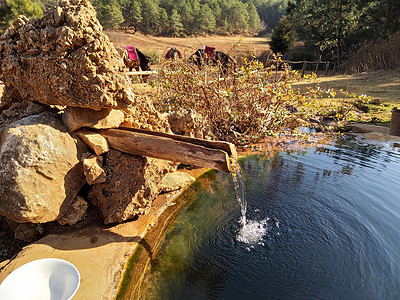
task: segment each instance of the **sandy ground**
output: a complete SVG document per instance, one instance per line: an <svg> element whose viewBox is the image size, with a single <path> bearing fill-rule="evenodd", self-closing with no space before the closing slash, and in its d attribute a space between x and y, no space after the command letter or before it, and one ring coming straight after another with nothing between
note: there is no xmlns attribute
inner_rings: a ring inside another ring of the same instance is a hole
<svg viewBox="0 0 400 300"><path fill-rule="evenodd" d="M0 263L0 283L13 271L24 264L42 258L57 258L67 260L76 266L80 273L81 281L79 289L73 300L100 299L113 299L116 295L128 260L139 244L147 233L157 222L159 218L167 208L174 205L175 199L183 190L159 195L153 203L150 214L141 216L136 220L110 226L94 224L72 232L49 235L23 248L14 259ZM196 178L207 169L195 168L187 172Z"/></svg>

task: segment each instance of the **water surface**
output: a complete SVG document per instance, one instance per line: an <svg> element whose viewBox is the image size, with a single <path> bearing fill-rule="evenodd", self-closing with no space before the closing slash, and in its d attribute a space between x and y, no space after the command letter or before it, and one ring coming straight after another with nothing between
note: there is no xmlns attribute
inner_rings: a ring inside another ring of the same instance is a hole
<svg viewBox="0 0 400 300"><path fill-rule="evenodd" d="M329 145L293 152L278 152L270 158L262 155L248 156L240 162L245 177L247 194L247 227L244 233L240 222L241 214L230 175L217 172L216 180L210 189L199 193L193 203L183 210L174 224L169 230L151 269L145 276L141 288L142 298L147 299L400 299L400 151L390 144L369 143L350 139L338 139Z"/></svg>

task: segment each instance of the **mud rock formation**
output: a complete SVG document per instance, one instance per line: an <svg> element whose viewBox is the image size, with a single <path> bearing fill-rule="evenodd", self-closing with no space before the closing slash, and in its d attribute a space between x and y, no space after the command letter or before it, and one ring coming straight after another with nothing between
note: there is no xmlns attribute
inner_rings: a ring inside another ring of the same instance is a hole
<svg viewBox="0 0 400 300"><path fill-rule="evenodd" d="M5 94L11 93L18 94L20 100L26 99L49 105L55 105L90 108L97 110L106 107L123 108L132 104L133 94L129 87L129 79L121 73L123 65L116 50L102 31L102 27L96 18L96 12L88 0L62 0L59 5L45 12L44 17L28 19L22 16L15 20L11 27L0 37L0 78L6 85Z"/></svg>
<svg viewBox="0 0 400 300"><path fill-rule="evenodd" d="M68 133L59 120L51 112L44 112L37 115L30 116L10 124L4 130L1 141L0 158L0 213L13 221L20 222L42 223L56 220L64 214L84 183L85 179L80 161L81 155L75 141Z"/></svg>
<svg viewBox="0 0 400 300"><path fill-rule="evenodd" d="M82 159L83 165L84 175L85 173L87 183L91 185L99 183L104 183L106 180L106 174L103 168L103 157L101 156L92 155L90 156Z"/></svg>
<svg viewBox="0 0 400 300"><path fill-rule="evenodd" d="M73 131L85 126L106 128L131 127L166 132L171 132L166 116L157 112L148 98L135 97L130 88L131 80L123 73L124 65L114 47L103 32L92 6L88 0L61 0L60 4L45 12L43 18L28 19L22 16L15 20L0 38L0 79L5 85L0 104L0 129L3 133L0 146L0 214L16 222L42 223L57 220L61 224L72 224L82 218L87 206L81 197L72 204L83 184L87 182L93 185L88 198L96 206L100 208L106 224L125 221L148 211L152 201L159 194L159 184L164 174L171 170L171 164L166 161L124 154L109 148L107 141L81 129L79 135L98 156L95 165L86 164L84 173L81 157L88 148L81 149ZM63 119L65 127L58 120ZM100 165L104 158L104 166Z"/></svg>
<svg viewBox="0 0 400 300"><path fill-rule="evenodd" d="M137 215L146 213L150 208L151 203L160 192L159 183L163 175L170 169L167 161L121 153L115 150L110 150L106 155L106 159L103 167L106 171L107 179L105 183L93 185L88 197L93 204L100 209L104 219L105 224L121 222L133 218Z"/></svg>
<svg viewBox="0 0 400 300"><path fill-rule="evenodd" d="M207 125L205 121L202 116L190 109L189 110L181 109L180 110L171 112L168 116L168 121L171 129L173 133L192 137L201 138L205 138L208 134Z"/></svg>
<svg viewBox="0 0 400 300"><path fill-rule="evenodd" d="M69 207L67 211L63 217L58 220L59 225L74 225L83 218L85 214L88 207L88 203L81 196L77 196Z"/></svg>
<svg viewBox="0 0 400 300"><path fill-rule="evenodd" d="M124 111L126 114L124 123L121 126L137 128L156 131L163 132L172 133L168 121L168 117L164 114L162 114L155 109L152 102L148 98L144 96L136 96L133 105Z"/></svg>
<svg viewBox="0 0 400 300"><path fill-rule="evenodd" d="M103 109L96 111L88 109L67 107L64 112L62 118L64 124L70 132L76 131L78 129L82 127L88 127L97 129L101 129L118 128L120 124L124 121L124 114L122 111L113 109Z"/></svg>

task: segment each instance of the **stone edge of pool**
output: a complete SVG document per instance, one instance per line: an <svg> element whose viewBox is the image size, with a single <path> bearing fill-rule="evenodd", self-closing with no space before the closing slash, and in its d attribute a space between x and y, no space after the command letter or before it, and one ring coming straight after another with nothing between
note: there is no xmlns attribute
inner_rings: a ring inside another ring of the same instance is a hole
<svg viewBox="0 0 400 300"><path fill-rule="evenodd" d="M84 299L110 299L116 296L125 271L126 264L139 245L139 242L156 223L159 217L165 210L186 188L182 188L181 190L159 195L154 201L150 213L140 217L135 221L126 222L112 226L104 226L92 225L78 231L61 234L51 234L34 243L26 246L14 259L0 263L0 283L4 280L10 273L20 266L33 260L49 257L64 259L74 264L81 273L81 285L73 300ZM381 141L400 141L400 137L389 135L389 128L385 127L366 124L350 124L351 132L363 134L366 139ZM209 169L201 168L186 172L197 178Z"/></svg>
<svg viewBox="0 0 400 300"><path fill-rule="evenodd" d="M140 216L137 220L109 226L92 225L72 232L48 235L41 239L23 248L15 258L0 263L0 283L13 271L19 267L31 261L43 258L57 258L67 260L76 266L80 273L81 277L80 287L73 299L111 299L115 297L124 274L127 261L138 247L139 242L156 223L159 217L165 210L186 188L160 195L154 200L149 214ZM203 168L186 171L191 175L197 178L209 169Z"/></svg>

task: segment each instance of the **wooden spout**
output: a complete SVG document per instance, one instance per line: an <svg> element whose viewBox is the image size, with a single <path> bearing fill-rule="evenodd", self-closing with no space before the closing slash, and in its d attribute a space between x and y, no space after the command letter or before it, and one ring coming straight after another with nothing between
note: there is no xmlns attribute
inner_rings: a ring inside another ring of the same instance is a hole
<svg viewBox="0 0 400 300"><path fill-rule="evenodd" d="M237 161L237 153L234 145L230 143L217 141L211 141L178 135L150 131L131 128L120 128L118 129L100 129L96 131L107 139L110 147L125 153L162 159L173 161L204 167L211 168L225 172L234 172L230 156Z"/></svg>

